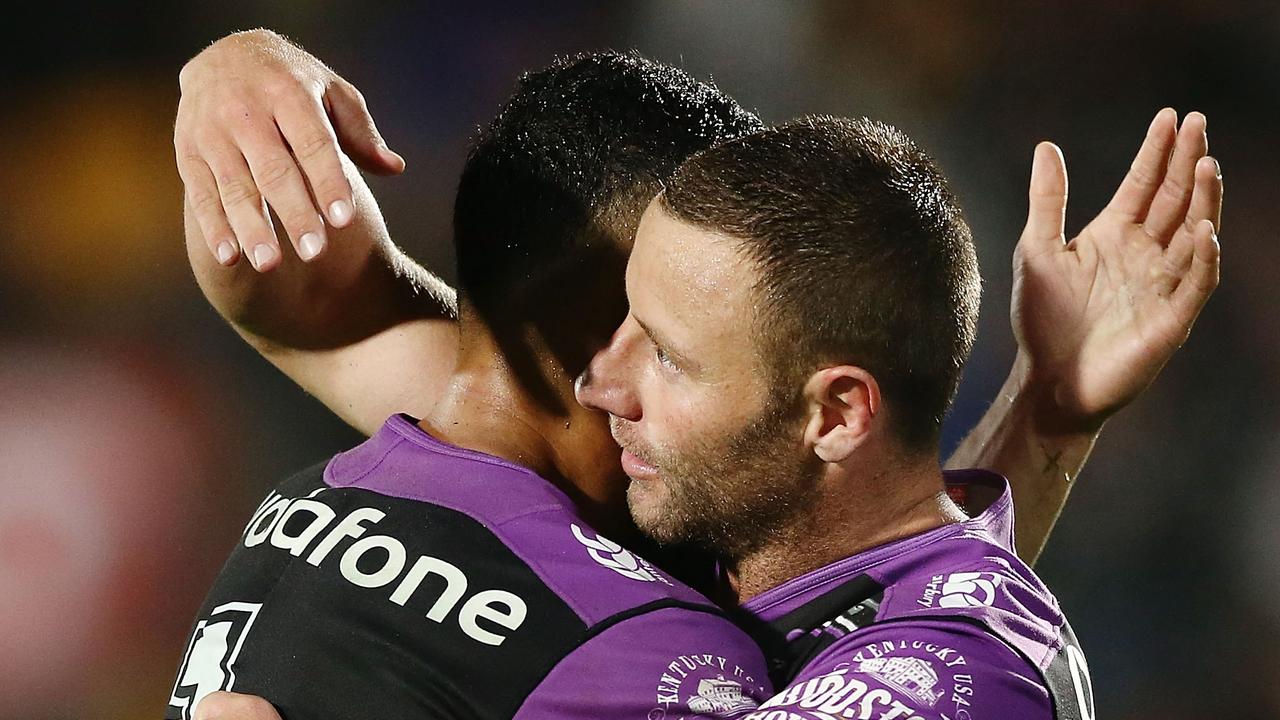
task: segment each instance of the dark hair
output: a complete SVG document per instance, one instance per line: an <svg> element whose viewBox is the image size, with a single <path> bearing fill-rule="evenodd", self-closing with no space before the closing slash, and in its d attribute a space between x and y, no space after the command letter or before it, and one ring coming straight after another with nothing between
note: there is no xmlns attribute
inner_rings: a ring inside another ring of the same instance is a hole
<svg viewBox="0 0 1280 720"><path fill-rule="evenodd" d="M601 52L560 59L544 70L525 74L493 122L479 133L466 162L455 201L454 230L460 294L476 306L510 315L539 300L547 289L557 290L610 259L615 265L620 251L623 265L638 219L665 179L689 156L718 142L761 129L760 121L719 90L677 69L631 53Z"/></svg>
<svg viewBox="0 0 1280 720"><path fill-rule="evenodd" d="M662 198L664 210L680 220L743 240L743 250L761 271L755 289L761 309L755 318L756 346L779 392L796 393L796 384L823 364L852 363L870 371L880 384L894 428L905 445L916 450L937 441L942 418L951 401L974 338L980 291L976 255L969 229L939 169L906 135L888 125L868 120L810 117L729 142L695 156L670 179Z"/></svg>

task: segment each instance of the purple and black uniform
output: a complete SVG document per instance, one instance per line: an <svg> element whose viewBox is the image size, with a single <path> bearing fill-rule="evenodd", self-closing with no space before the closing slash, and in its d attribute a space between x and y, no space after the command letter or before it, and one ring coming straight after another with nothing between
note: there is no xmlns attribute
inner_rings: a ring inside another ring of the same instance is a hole
<svg viewBox="0 0 1280 720"><path fill-rule="evenodd" d="M224 689L267 697L287 720L343 720L349 718L499 718L536 719L736 717L753 709L770 694L766 666L757 646L705 598L587 527L565 494L524 467L437 441L405 417L393 417L367 442L281 484L257 509L199 613L167 709L167 718L189 718L196 702L210 692Z"/></svg>
<svg viewBox="0 0 1280 720"><path fill-rule="evenodd" d="M879 720L1011 718L1026 719L1091 720L1094 716L1090 682L1084 656L1054 597L1013 551L1012 501L1004 479L982 471L947 472L948 489L968 496L966 506L981 505L982 495L996 499L972 519L887 544L800 576L751 599L743 608L770 660L775 684L784 689L743 720Z"/></svg>

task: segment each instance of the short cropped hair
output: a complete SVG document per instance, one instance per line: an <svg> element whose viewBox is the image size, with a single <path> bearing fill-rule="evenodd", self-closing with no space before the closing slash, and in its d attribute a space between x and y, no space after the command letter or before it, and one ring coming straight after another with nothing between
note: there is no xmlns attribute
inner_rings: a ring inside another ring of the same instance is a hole
<svg viewBox="0 0 1280 720"><path fill-rule="evenodd" d="M799 382L821 367L847 363L868 369L880 385L892 425L905 446L916 449L935 444L974 339L980 294L980 279L972 236L954 197L935 163L899 130L877 121L819 116L798 120L720 145L692 158L667 183L660 205L676 219L742 240L744 251L760 271L754 290L759 303L755 320L756 348L775 381L775 392L796 395Z"/></svg>
<svg viewBox="0 0 1280 720"><path fill-rule="evenodd" d="M526 304L536 302L543 287L589 271L605 245L621 243L624 259L642 212L664 182L690 155L725 140L760 130L762 122L722 92L680 70L631 53L601 52L560 59L544 70L525 74L493 122L479 133L470 152L458 187L454 212L454 236L461 297L480 307L499 308L504 315L519 314Z"/></svg>

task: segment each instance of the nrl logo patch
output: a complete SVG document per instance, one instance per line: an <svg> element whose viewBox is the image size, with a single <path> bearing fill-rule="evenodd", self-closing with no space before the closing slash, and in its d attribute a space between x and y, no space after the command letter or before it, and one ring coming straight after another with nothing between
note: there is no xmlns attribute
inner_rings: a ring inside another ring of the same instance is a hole
<svg viewBox="0 0 1280 720"><path fill-rule="evenodd" d="M985 572L962 572L945 576L935 575L926 586L917 604L927 608L935 607L946 608L993 606L996 598L996 590L1003 578L995 573Z"/></svg>

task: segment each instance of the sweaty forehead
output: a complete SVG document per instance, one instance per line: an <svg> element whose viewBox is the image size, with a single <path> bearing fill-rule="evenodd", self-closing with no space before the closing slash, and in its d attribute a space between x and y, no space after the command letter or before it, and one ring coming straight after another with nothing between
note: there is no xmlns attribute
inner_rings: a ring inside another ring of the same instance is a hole
<svg viewBox="0 0 1280 720"><path fill-rule="evenodd" d="M633 311L643 323L662 324L669 335L697 336L672 339L692 343L706 339L747 332L749 327L752 285L756 271L739 250L740 240L703 229L673 218L655 200L646 211L638 228L627 274L627 290Z"/></svg>

